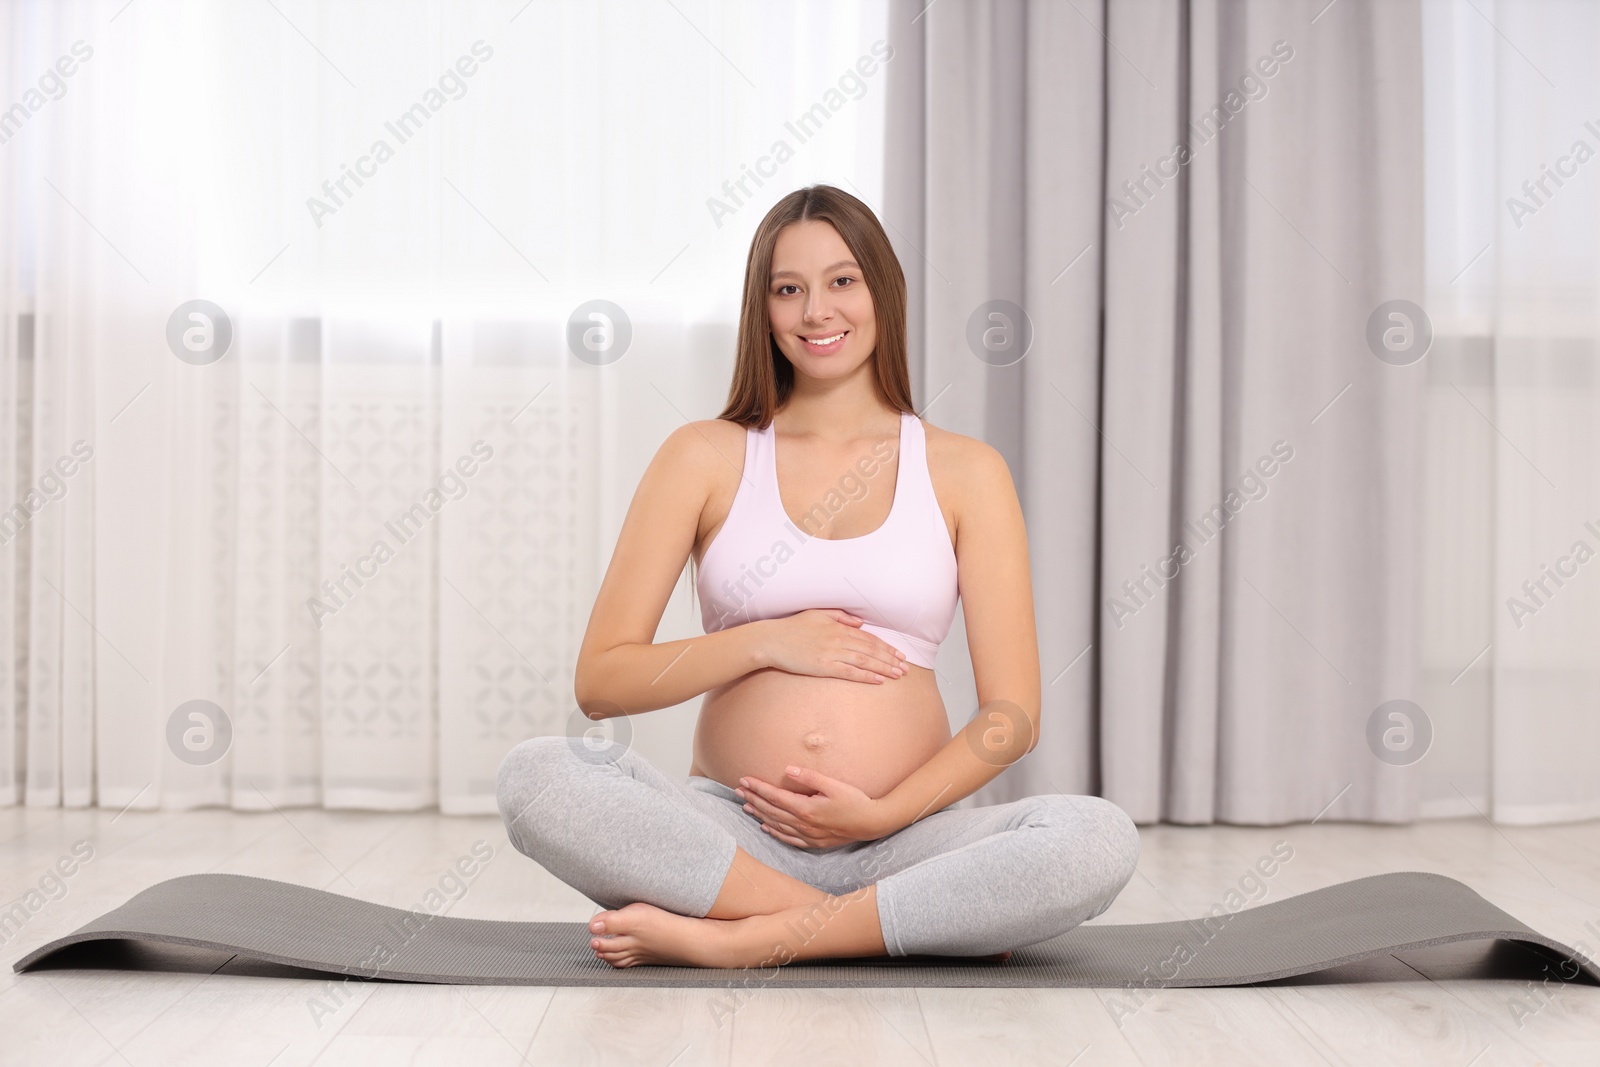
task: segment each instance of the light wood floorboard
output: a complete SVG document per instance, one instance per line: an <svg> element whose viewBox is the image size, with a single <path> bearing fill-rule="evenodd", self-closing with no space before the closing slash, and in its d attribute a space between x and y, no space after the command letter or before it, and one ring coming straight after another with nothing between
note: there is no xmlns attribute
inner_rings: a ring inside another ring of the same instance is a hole
<svg viewBox="0 0 1600 1067"><path fill-rule="evenodd" d="M1600 1063L1600 987L1545 983L1544 961L1512 945L1492 950L1515 977L1488 977L1489 948L1449 945L1250 988L1153 990L1067 989L701 990L426 986L346 981L197 951L156 972L61 970L18 976L9 969L16 957L116 906L140 888L178 874L221 871L276 878L405 908L415 903L481 841L495 851L448 912L478 918L583 921L598 908L511 848L496 818L290 810L262 813L205 810L182 813L0 808L0 902L24 895L80 840L95 853L0 949L0 1063L161 1065L226 1063L253 1067L350 1064L804 1065L1140 1065L1439 1064L1463 1067ZM1516 916L1568 944L1600 945L1600 822L1533 828L1495 827L1479 818L1389 826L1326 822L1275 827L1143 827L1140 871L1099 922L1159 922L1202 914L1234 889L1259 904L1364 875L1396 870L1436 871L1461 879ZM1269 878L1251 872L1275 846L1295 851Z"/></svg>

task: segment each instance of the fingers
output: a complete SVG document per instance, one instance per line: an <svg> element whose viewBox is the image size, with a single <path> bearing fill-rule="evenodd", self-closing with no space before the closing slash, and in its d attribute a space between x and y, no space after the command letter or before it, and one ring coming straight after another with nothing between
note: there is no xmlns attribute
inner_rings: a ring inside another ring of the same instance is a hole
<svg viewBox="0 0 1600 1067"><path fill-rule="evenodd" d="M818 609L821 614L837 622L856 628L856 633L841 636L844 651L836 662L826 666L827 673L850 680L879 684L902 676L906 673L904 656L892 645L873 634L859 629L866 620L843 609Z"/></svg>
<svg viewBox="0 0 1600 1067"><path fill-rule="evenodd" d="M898 649L874 635L863 633L861 636L871 639L854 645L856 649L873 661L874 665L880 663L889 668L903 668L906 661L905 657Z"/></svg>
<svg viewBox="0 0 1600 1067"><path fill-rule="evenodd" d="M801 765L786 767L784 780L798 784L791 791L800 799L795 802L794 810L800 811L800 805L804 805L803 818L813 819L820 813L819 802L827 802L838 796L847 796L854 794L865 796L857 787L825 774L815 768Z"/></svg>
<svg viewBox="0 0 1600 1067"><path fill-rule="evenodd" d="M795 820L804 818L802 814L773 803L753 793L747 793L744 810L766 821L783 824L792 831L796 828L789 824Z"/></svg>
<svg viewBox="0 0 1600 1067"><path fill-rule="evenodd" d="M827 836L826 832L807 824L790 821L767 819L761 823L762 829L796 847L816 847L822 843L821 839Z"/></svg>
<svg viewBox="0 0 1600 1067"><path fill-rule="evenodd" d="M822 791L821 786L834 783L835 780L824 775L812 768L804 767L787 767L785 775L786 779L793 781L813 790Z"/></svg>
<svg viewBox="0 0 1600 1067"><path fill-rule="evenodd" d="M802 827L780 819L764 819L761 825L797 839L809 839L809 835L817 832L808 827Z"/></svg>
<svg viewBox="0 0 1600 1067"><path fill-rule="evenodd" d="M741 778L741 783L745 788L735 792L743 795L743 810L762 821L763 827L788 843L800 847L809 847L813 843L804 837L811 828L804 825L808 815L798 809L805 797L774 787L757 779Z"/></svg>
<svg viewBox="0 0 1600 1067"><path fill-rule="evenodd" d="M876 640L852 640L856 635L847 635L846 642L837 654L835 673L842 677L863 681L889 681L905 673L893 650L885 652ZM863 632L858 637L865 639L871 636Z"/></svg>
<svg viewBox="0 0 1600 1067"><path fill-rule="evenodd" d="M811 798L774 787L763 781L747 777L739 780L744 788L736 791L744 801L743 810L761 821L762 830L795 847L812 848L842 843L848 839L812 824Z"/></svg>
<svg viewBox="0 0 1600 1067"><path fill-rule="evenodd" d="M794 817L787 813L775 814L770 806L756 800L744 805L744 810L762 821L762 828L790 844L799 847L809 846L810 842L804 838L802 830L787 820ZM762 804L759 809L755 804Z"/></svg>
<svg viewBox="0 0 1600 1067"><path fill-rule="evenodd" d="M877 647L869 645L858 645L844 655L848 658L841 660L856 671L869 677L889 682L906 674L903 662L893 650L886 654L879 651ZM853 673L846 673L842 676L866 680Z"/></svg>
<svg viewBox="0 0 1600 1067"><path fill-rule="evenodd" d="M901 659L896 657L888 659L887 664L892 676L897 678L904 675L906 671L904 663Z"/></svg>
<svg viewBox="0 0 1600 1067"><path fill-rule="evenodd" d="M805 810L807 798L800 794L775 786L757 778L746 777L739 779L746 800L755 802L776 811L782 816L806 818L809 813Z"/></svg>
<svg viewBox="0 0 1600 1067"><path fill-rule="evenodd" d="M876 638L874 634L875 640L875 647L878 652L892 661L903 661L905 657L898 648L881 638Z"/></svg>
<svg viewBox="0 0 1600 1067"><path fill-rule="evenodd" d="M743 810L761 822L761 829L768 834L796 848L819 848L842 844L855 839L814 824L810 814L785 809L755 794L753 787L738 791L744 796ZM756 782L750 779L741 779L741 782ZM799 800L806 799L796 795ZM755 783L763 786L767 783ZM772 790L779 793L783 790Z"/></svg>

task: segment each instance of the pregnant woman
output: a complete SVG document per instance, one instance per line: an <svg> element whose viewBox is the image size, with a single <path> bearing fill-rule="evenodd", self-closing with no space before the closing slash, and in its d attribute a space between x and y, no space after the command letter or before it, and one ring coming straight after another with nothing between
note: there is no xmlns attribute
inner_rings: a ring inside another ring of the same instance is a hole
<svg viewBox="0 0 1600 1067"><path fill-rule="evenodd" d="M687 780L668 775L620 742L597 748L573 737L530 738L509 752L498 773L498 804L512 845L606 909L590 921L591 949L606 963L762 967L808 958L912 955L993 956L1055 936L1104 911L1132 876L1140 852L1136 827L1118 806L1094 796L1041 795L991 807L954 807L1031 749L1038 738L1041 690L1024 520L1006 463L990 445L924 424L910 404L904 274L871 210L846 192L821 184L789 193L760 223L748 257L734 380L722 415L680 427L663 442L633 497L578 655L574 689L583 714L597 721L669 707L704 693ZM935 678L935 657L960 596L981 709L953 738ZM697 563L704 636L655 644L656 627L687 559Z"/></svg>

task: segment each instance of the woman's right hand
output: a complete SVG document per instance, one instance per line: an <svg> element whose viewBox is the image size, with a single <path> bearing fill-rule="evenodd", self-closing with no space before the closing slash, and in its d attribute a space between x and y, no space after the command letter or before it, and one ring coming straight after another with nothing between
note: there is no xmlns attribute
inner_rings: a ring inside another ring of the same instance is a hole
<svg viewBox="0 0 1600 1067"><path fill-rule="evenodd" d="M864 619L839 609L808 609L783 618L766 620L758 624L767 628L765 661L768 665L795 674L825 677L837 677L874 684L879 684L905 675L904 658L897 649L872 633L859 629Z"/></svg>

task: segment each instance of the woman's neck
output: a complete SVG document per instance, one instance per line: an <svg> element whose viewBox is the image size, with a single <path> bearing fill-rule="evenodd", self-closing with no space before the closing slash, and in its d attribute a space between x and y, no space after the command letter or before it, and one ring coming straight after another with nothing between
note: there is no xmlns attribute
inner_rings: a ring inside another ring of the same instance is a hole
<svg viewBox="0 0 1600 1067"><path fill-rule="evenodd" d="M787 433L812 435L831 441L845 441L882 432L889 419L898 417L898 412L871 391L820 388L813 391L803 389L797 381L796 389L781 409Z"/></svg>

